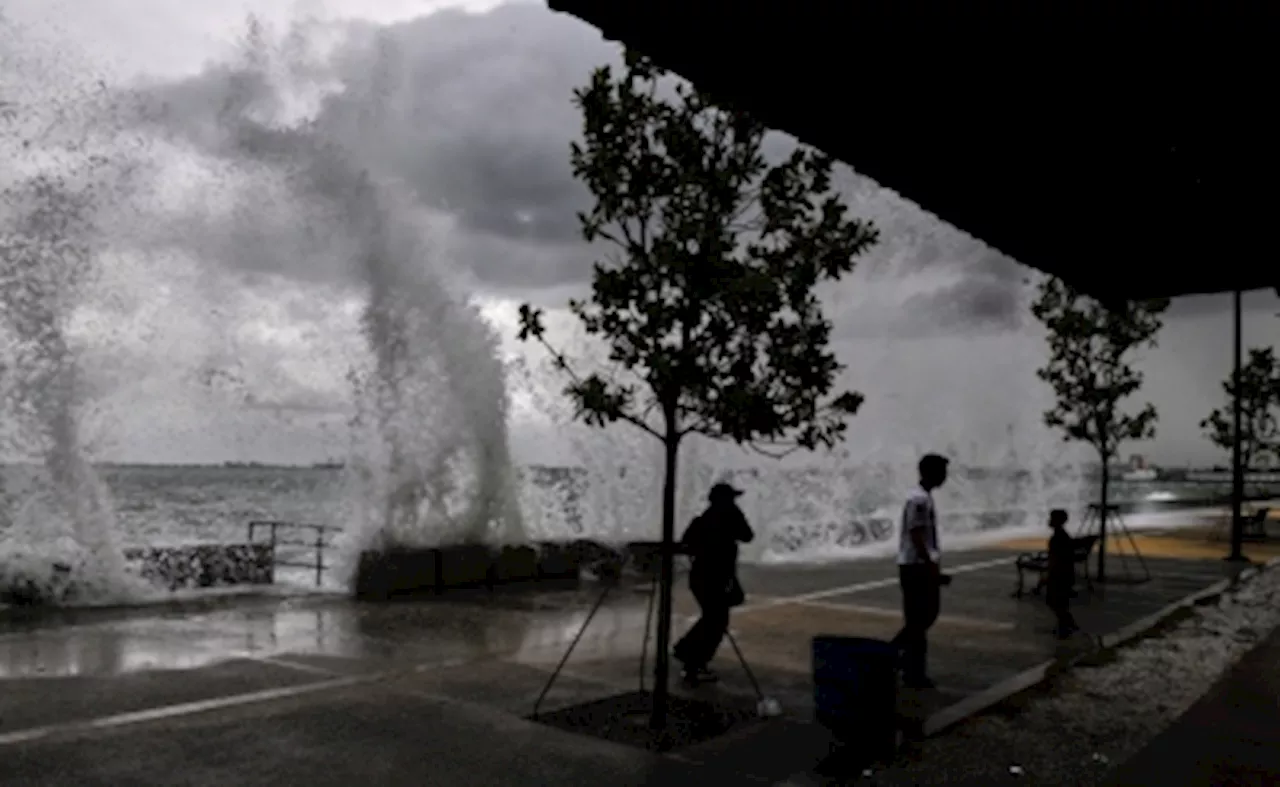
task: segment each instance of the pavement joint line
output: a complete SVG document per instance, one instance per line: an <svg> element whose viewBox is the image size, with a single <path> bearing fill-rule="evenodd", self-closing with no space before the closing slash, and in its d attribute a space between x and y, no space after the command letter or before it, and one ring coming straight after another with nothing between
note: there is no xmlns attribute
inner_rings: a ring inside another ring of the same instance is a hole
<svg viewBox="0 0 1280 787"><path fill-rule="evenodd" d="M297 686L281 687L190 702L156 707L100 717L93 719L41 726L0 734L0 747L29 743L64 734L86 733L124 727L154 721L185 717L229 708L303 696L328 690L346 688L387 679L391 673L378 673L370 675L351 676L307 683Z"/></svg>
<svg viewBox="0 0 1280 787"><path fill-rule="evenodd" d="M744 605L735 610L737 614L791 604L818 600L899 585L899 577L894 577L864 582L793 595L771 596L764 600ZM1016 556L1000 558L944 568L945 573L952 575L968 573L1011 564L1016 560Z"/></svg>
<svg viewBox="0 0 1280 787"><path fill-rule="evenodd" d="M293 698L333 690L387 681L435 669L461 666L469 663L467 659L458 658L417 664L406 669L378 671L361 675L348 676L321 668L274 660L269 657L246 657L254 661L265 661L312 674L329 674L331 679L310 682L295 686L286 686L150 708L90 719L45 725L0 734L0 747L29 743L60 735L101 731L161 720L186 717L231 708ZM451 698L431 697L435 699L453 699Z"/></svg>

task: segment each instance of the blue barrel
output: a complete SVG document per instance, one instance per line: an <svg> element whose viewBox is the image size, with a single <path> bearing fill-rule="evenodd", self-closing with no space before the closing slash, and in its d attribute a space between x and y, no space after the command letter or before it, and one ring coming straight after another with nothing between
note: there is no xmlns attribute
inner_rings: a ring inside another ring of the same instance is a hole
<svg viewBox="0 0 1280 787"><path fill-rule="evenodd" d="M891 758L895 751L897 736L897 652L895 646L885 641L858 637L819 636L812 639L812 663L817 721L829 729L838 740L874 758Z"/></svg>

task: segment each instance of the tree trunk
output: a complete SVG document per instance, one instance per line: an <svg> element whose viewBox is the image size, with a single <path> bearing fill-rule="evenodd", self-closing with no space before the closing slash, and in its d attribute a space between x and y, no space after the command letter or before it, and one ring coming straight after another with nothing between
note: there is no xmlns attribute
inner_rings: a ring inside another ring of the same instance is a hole
<svg viewBox="0 0 1280 787"><path fill-rule="evenodd" d="M661 566L660 570L658 623L657 627L653 702L649 728L665 738L669 692L670 652L674 571L674 558L675 542L674 535L677 464L680 438L674 412L669 412L667 419L667 432L664 440L665 454L665 472L663 490Z"/></svg>
<svg viewBox="0 0 1280 787"><path fill-rule="evenodd" d="M1100 492L1099 527L1098 557L1096 578L1100 582L1104 582L1106 578L1105 571L1105 562L1107 542L1108 507L1109 479L1109 459L1105 451L1102 455L1102 474Z"/></svg>

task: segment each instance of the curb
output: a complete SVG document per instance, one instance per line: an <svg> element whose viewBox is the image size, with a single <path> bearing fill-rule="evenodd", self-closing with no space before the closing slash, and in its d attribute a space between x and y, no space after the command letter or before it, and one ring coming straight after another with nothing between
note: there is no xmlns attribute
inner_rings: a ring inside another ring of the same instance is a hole
<svg viewBox="0 0 1280 787"><path fill-rule="evenodd" d="M1003 702L1043 682L1052 673L1069 668L1090 653L1080 653L1066 659L1050 659L932 714L925 720L924 733L926 738L938 735L966 720ZM1256 565L1243 570L1233 579L1225 579L1181 599L1111 634L1102 636L1099 640L1100 650L1114 649L1139 637L1181 610L1202 605L1221 596L1231 589L1250 580L1260 573L1280 565L1280 557L1275 557L1260 566Z"/></svg>
<svg viewBox="0 0 1280 787"><path fill-rule="evenodd" d="M1184 609L1200 605L1220 596L1235 585L1252 577L1256 569L1245 569L1237 579L1224 579L1167 606L1122 628L1118 631L1098 638L1101 649L1112 649L1132 641L1158 625L1171 616Z"/></svg>

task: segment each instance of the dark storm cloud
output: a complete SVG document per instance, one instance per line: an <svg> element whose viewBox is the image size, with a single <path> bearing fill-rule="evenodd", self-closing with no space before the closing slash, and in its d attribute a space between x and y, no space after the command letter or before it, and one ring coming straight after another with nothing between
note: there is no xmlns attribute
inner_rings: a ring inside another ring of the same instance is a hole
<svg viewBox="0 0 1280 787"><path fill-rule="evenodd" d="M618 61L619 49L586 24L535 5L504 6L483 14L445 12L381 28L363 24L350 26L347 41L322 70L345 86L323 102L314 124L379 173L400 180L422 203L452 216L456 223L447 240L448 253L488 289L512 294L565 288L585 281L598 254L581 241L575 213L589 206L587 192L571 175L567 151L581 124L570 96L596 66ZM1025 269L875 183L842 167L835 181L856 215L872 219L881 229L882 242L860 262L859 282L945 270L933 292L913 295L909 312L922 332L1016 325L1016 307ZM263 99L267 89L231 67L216 67L190 79L152 91L164 108L164 123L191 144L216 153L221 143L215 118ZM252 270L284 270L299 256L311 260L296 275L312 278L336 275L343 267L271 223L252 220L228 234L227 261ZM173 223L185 237L223 237L221 228L202 220ZM777 133L765 139L768 157L781 160L796 143ZM234 233L266 232L258 254L243 255L244 239ZM277 141L292 145L286 133ZM960 271L970 278L956 282Z"/></svg>
<svg viewBox="0 0 1280 787"><path fill-rule="evenodd" d="M1033 271L894 192L840 164L832 181L855 216L873 221L880 232L880 240L870 252L858 260L854 275L838 288L852 291L869 287L879 288L885 297L873 303L861 303L856 307L869 315L847 315L837 321L837 334L851 338L889 335L916 336L954 332L987 332L1016 328L1025 323L1026 290ZM900 299L891 294L896 282L903 283Z"/></svg>
<svg viewBox="0 0 1280 787"><path fill-rule="evenodd" d="M425 205L447 214L456 222L447 243L451 254L484 284L498 289L551 287L585 279L594 256L581 240L575 212L588 206L586 190L570 176L569 141L576 136L581 123L570 99L595 66L617 60L618 50L584 24L534 5L514 5L483 14L445 12L379 29L362 23L349 26L345 43L323 69L294 68L291 76L336 81L344 87L321 103L313 127L341 144L374 173L400 181ZM243 127L233 147L228 145L226 119L237 114L277 110L282 102L263 80L234 63L211 67L195 77L142 90L145 122L207 153L241 159L245 146ZM270 218L253 209L228 232L207 214L175 217L165 234L178 238L203 239L227 252L214 254L233 266L255 270L285 270L309 278L341 275L340 265L325 263L308 245L309 236L289 239L290 228L274 226L281 221L324 227L314 216L291 216L279 210ZM297 138L287 133L260 132L252 147L263 162L288 155ZM246 255L241 251L252 233L262 234L261 253ZM303 256L313 260L303 271L288 261Z"/></svg>
<svg viewBox="0 0 1280 787"><path fill-rule="evenodd" d="M880 231L880 243L857 262L854 274L835 288L846 295L835 300L852 302L848 313L836 318L837 337L866 338L889 336L916 337L955 332L976 333L1015 329L1025 324L1027 294L1033 271L877 183L841 166L834 180L854 216L872 220ZM867 300L862 291L872 288L880 295Z"/></svg>
<svg viewBox="0 0 1280 787"><path fill-rule="evenodd" d="M834 325L833 339L922 338L939 335L980 335L1020 329L1028 325L1029 284L965 274L963 266L954 264L947 276L920 275L901 277L875 276L856 273L841 284L828 301Z"/></svg>
<svg viewBox="0 0 1280 787"><path fill-rule="evenodd" d="M994 256L989 252L972 260L957 260L938 265L934 270L947 270L950 277L956 277L949 284L940 286L932 293L913 296L903 304L904 312L925 317L939 332L1010 330L1018 329L1027 322L1027 293L1032 272L1005 257Z"/></svg>
<svg viewBox="0 0 1280 787"><path fill-rule="evenodd" d="M930 294L912 296L903 303L902 310L909 314L927 314L930 322L937 327L947 331L958 331L1005 329L1015 329L1023 325L1022 309L1025 303L1018 288L1009 281L975 275Z"/></svg>
<svg viewBox="0 0 1280 787"><path fill-rule="evenodd" d="M448 248L453 260L471 271L484 286L500 294L522 296L534 291L559 289L567 285L587 286L590 269L598 256L592 248L583 242L542 242L529 238L471 232L455 238Z"/></svg>
<svg viewBox="0 0 1280 787"><path fill-rule="evenodd" d="M450 11L392 26L354 43L344 56L337 76L351 88L327 102L317 124L345 140L364 139L366 153L386 171L402 177L424 203L454 213L466 228L480 234L544 243L577 241L579 235L574 213L587 205L585 191L569 174L568 142L577 135L581 124L571 101L572 90L584 82L592 68L615 59L617 50L580 22L533 6L517 5L478 15ZM364 119L378 117L377 128L369 128Z"/></svg>
<svg viewBox="0 0 1280 787"><path fill-rule="evenodd" d="M1219 294L1188 296L1175 299L1171 303L1170 316L1192 318L1207 315L1228 315L1233 307L1232 295ZM1242 309L1247 312L1277 311L1280 307L1280 301L1275 290L1258 290L1242 294Z"/></svg>

